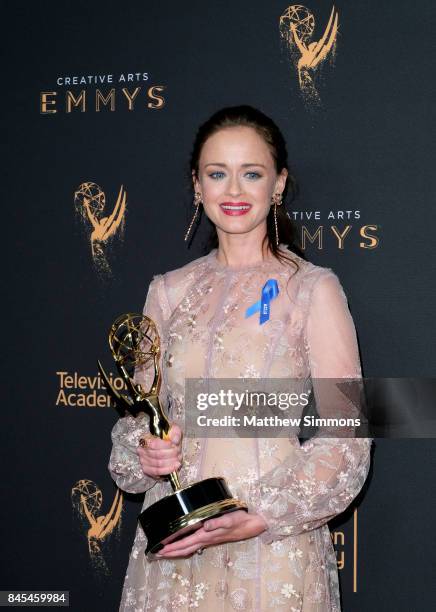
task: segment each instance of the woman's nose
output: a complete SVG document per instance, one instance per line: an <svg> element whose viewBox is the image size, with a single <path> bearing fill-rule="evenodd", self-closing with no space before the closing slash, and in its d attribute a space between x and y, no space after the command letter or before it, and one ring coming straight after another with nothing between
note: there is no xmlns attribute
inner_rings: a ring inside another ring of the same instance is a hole
<svg viewBox="0 0 436 612"><path fill-rule="evenodd" d="M228 192L231 197L235 197L241 194L241 188L239 179L237 175L235 175L230 178L230 181L228 187Z"/></svg>

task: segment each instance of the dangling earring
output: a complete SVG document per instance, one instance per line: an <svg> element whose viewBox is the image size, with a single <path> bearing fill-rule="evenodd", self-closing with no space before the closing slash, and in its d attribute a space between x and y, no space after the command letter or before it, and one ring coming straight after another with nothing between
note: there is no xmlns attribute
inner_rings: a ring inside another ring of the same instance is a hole
<svg viewBox="0 0 436 612"><path fill-rule="evenodd" d="M201 195L199 192L195 192L194 197L194 205L196 205L196 209L187 231L185 235L184 240L185 241L187 240L193 225L198 213L200 204L202 203L201 199Z"/></svg>
<svg viewBox="0 0 436 612"><path fill-rule="evenodd" d="M272 196L272 201L274 205L274 212L273 210L274 216L275 234L276 238L276 246L279 246L278 226L277 221L277 206L280 206L282 203L282 196L279 194L274 194L273 198Z"/></svg>

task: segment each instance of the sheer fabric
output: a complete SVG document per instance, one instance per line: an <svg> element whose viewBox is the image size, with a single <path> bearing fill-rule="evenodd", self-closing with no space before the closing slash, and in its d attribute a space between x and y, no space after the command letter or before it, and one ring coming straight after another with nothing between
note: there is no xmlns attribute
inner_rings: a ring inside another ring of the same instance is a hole
<svg viewBox="0 0 436 612"><path fill-rule="evenodd" d="M367 476L370 460L371 439L313 438L301 444L296 436L285 438L183 439L184 462L179 474L183 484L213 476L225 476L233 494L247 503L251 511L263 515L269 528L259 536L247 540L206 548L202 554L183 559L163 559L149 562L144 555L146 543L142 529L138 526L126 574L120 610L165 612L195 608L212 611L280 609L295 612L338 612L340 608L337 565L327 521L344 510L360 491ZM349 378L361 377L361 371L355 329L341 284L333 270L308 263L280 244L280 249L297 263L283 265L275 257L252 266L230 267L218 262L216 249L176 270L154 277L149 287L144 312L156 322L161 339L161 365L163 376L161 399L172 419L184 427L184 378ZM170 484L144 476L136 452L140 435L148 429L145 417L118 419L112 431L113 446L109 464L110 473L118 486L129 493L145 492L144 508L171 492ZM270 319L260 326L258 316L245 317L246 309L260 298L261 288L269 278L277 279L279 294L271 303ZM136 378L147 388L151 385L148 372L139 371Z"/></svg>

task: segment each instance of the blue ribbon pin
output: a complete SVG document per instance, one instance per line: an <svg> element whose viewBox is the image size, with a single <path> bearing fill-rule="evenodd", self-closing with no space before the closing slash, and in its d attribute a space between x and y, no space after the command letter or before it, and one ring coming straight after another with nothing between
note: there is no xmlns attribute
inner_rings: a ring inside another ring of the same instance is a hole
<svg viewBox="0 0 436 612"><path fill-rule="evenodd" d="M268 279L262 289L261 299L256 302L246 309L245 318L249 317L260 310L260 315L259 324L261 325L270 319L270 302L279 295L278 282L274 279Z"/></svg>

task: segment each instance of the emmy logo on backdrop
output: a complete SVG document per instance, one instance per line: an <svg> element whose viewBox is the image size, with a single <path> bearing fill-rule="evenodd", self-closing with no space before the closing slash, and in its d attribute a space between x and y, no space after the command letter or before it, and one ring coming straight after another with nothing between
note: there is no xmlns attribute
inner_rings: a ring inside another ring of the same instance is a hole
<svg viewBox="0 0 436 612"><path fill-rule="evenodd" d="M99 514L103 500L103 495L97 484L90 480L83 479L76 482L71 492L71 497L73 508L81 518L87 524L87 530L88 550L91 558L95 564L107 571L107 567L102 555L101 548L101 544L114 530L116 526L120 527L122 510L123 494L118 488L108 514Z"/></svg>
<svg viewBox="0 0 436 612"><path fill-rule="evenodd" d="M110 275L111 271L105 253L105 248L109 240L115 236L117 232L121 234L124 229L127 195L122 185L115 205L110 215L104 215L106 203L106 199L104 191L96 183L90 182L83 182L74 193L74 202L76 210L82 220L91 230L90 236L91 250L93 260L99 272Z"/></svg>
<svg viewBox="0 0 436 612"><path fill-rule="evenodd" d="M289 51L291 60L294 64L298 72L300 90L305 101L320 105L320 97L315 85L314 74L329 55L332 63L335 55L338 26L338 13L333 6L326 28L319 41L311 41L315 26L315 17L304 5L290 5L280 17L279 26L281 38L285 41Z"/></svg>

